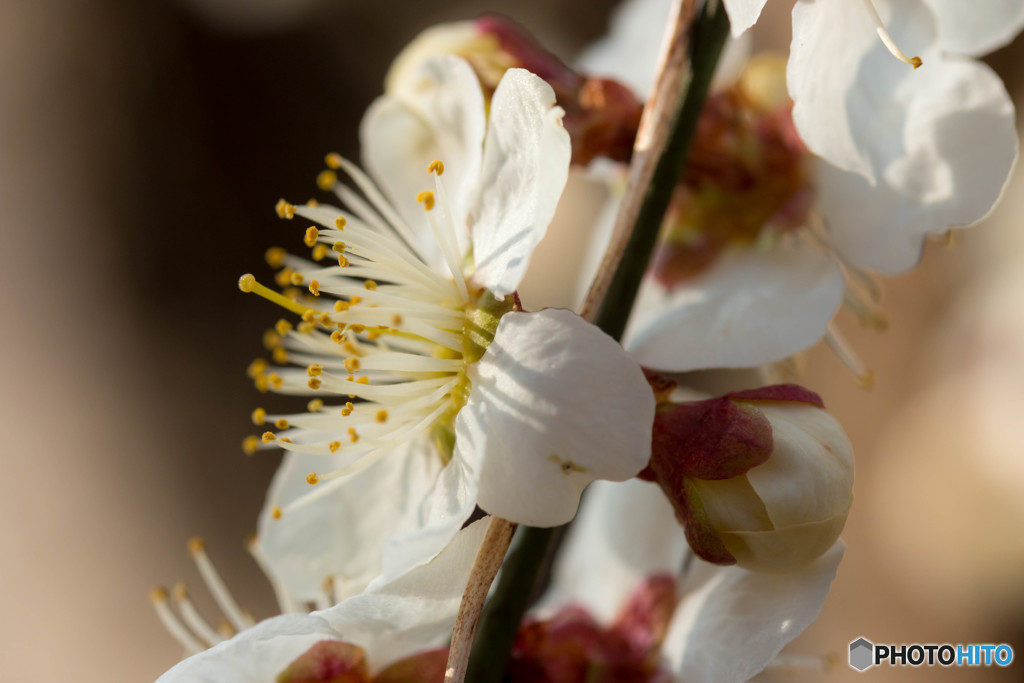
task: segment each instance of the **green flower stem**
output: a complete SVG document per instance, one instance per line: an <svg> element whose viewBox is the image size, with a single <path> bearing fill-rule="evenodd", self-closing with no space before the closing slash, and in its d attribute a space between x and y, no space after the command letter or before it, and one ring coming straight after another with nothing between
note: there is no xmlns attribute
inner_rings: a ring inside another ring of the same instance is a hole
<svg viewBox="0 0 1024 683"><path fill-rule="evenodd" d="M693 0L682 0L680 24L666 66L661 73L653 100L668 101L669 108L664 117L645 110L630 174L630 186L635 186L632 195L628 186L624 204L635 196L635 206L620 208L620 224L600 270L613 274L602 281L600 274L580 313L616 339L620 339L652 253L673 189L682 171L729 28L728 17L720 0L707 0L686 36L687 16L692 13ZM537 528L521 526L516 533L494 592L481 617L471 653L466 680L475 683L500 682L525 612L535 597L540 574L555 551L565 528ZM663 127L664 147L659 147L659 125ZM673 53L678 61L673 66Z"/></svg>

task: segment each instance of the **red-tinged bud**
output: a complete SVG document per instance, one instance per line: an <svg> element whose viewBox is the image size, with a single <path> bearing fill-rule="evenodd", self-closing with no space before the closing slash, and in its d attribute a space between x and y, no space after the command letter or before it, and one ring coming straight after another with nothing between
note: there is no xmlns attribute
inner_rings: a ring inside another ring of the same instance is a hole
<svg viewBox="0 0 1024 683"><path fill-rule="evenodd" d="M291 663L288 667L277 676L276 683L370 683L371 679L368 673L364 649L342 641L323 640L317 643Z"/></svg>
<svg viewBox="0 0 1024 683"><path fill-rule="evenodd" d="M696 555L716 564L735 564L758 571L786 571L809 563L831 546L843 528L852 499L853 464L851 448L839 424L824 409L819 395L795 385L776 385L686 404L662 404L656 414L651 459L644 478L657 481L671 501Z"/></svg>
<svg viewBox="0 0 1024 683"><path fill-rule="evenodd" d="M448 647L418 653L398 661L387 667L373 678L373 683L443 683L448 660Z"/></svg>

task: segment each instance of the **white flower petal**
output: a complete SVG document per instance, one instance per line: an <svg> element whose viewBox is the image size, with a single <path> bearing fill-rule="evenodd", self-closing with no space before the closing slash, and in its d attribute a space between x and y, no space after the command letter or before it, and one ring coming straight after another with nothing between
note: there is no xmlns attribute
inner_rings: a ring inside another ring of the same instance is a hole
<svg viewBox="0 0 1024 683"><path fill-rule="evenodd" d="M665 573L676 575L681 571L685 558L690 554L683 530L676 519L670 503L656 484L635 478L621 483L596 481L589 488L555 566L552 586L544 602L551 605L571 603L584 605L600 622L611 623L640 581L654 574Z"/></svg>
<svg viewBox="0 0 1024 683"><path fill-rule="evenodd" d="M594 479L626 480L648 464L654 409L654 397L638 365L610 337L567 310L550 309L536 313L508 313L502 318L494 340L480 361L470 368L472 389L468 403L461 409L456 420L456 458L462 458L479 472L479 506L488 512L512 521L537 526L552 526L568 522L575 514L581 490Z"/></svg>
<svg viewBox="0 0 1024 683"><path fill-rule="evenodd" d="M845 549L842 542L838 541L828 552L806 568L787 574L768 574L751 572L737 567L719 568L712 579L687 596L674 618L662 649L679 680L689 683L737 683L747 680L759 672L794 638L817 618Z"/></svg>
<svg viewBox="0 0 1024 683"><path fill-rule="evenodd" d="M889 273L899 273L917 264L926 234L972 224L984 217L997 202L1015 162L1018 146L1013 105L1000 80L985 63L936 57L928 76L915 86L913 98L907 103L906 130L899 155L887 160L874 187L859 177L823 163L818 166L819 207L827 221L834 245L849 260L859 266Z"/></svg>
<svg viewBox="0 0 1024 683"><path fill-rule="evenodd" d="M930 6L937 17L941 47L950 52L974 56L980 56L1009 44L1024 26L1024 4L1018 0L987 0L983 7L961 0L923 0Z"/></svg>
<svg viewBox="0 0 1024 683"><path fill-rule="evenodd" d="M210 649L183 660L158 679L158 683L264 683L271 680L297 658L315 644L323 640L339 640L343 637L324 619L314 615L284 615L263 622Z"/></svg>
<svg viewBox="0 0 1024 683"><path fill-rule="evenodd" d="M429 491L417 493L416 525L413 530L390 537L384 542L382 576L386 578L397 577L430 560L446 547L475 509L477 494L477 480L475 472L462 461L454 457L444 468Z"/></svg>
<svg viewBox="0 0 1024 683"><path fill-rule="evenodd" d="M485 105L479 82L471 67L463 59L446 55L429 59L421 63L409 85L394 95L386 95L378 99L367 112L361 125L360 135L364 164L409 225L424 236L423 242L439 254L437 264L443 264L432 233L415 198L420 191L433 189L433 182L426 169L430 162L437 158L445 163L444 179L454 223L458 227L465 226L480 169L485 126ZM468 234L460 230L460 245L468 249Z"/></svg>
<svg viewBox="0 0 1024 683"><path fill-rule="evenodd" d="M359 592L381 572L381 539L411 530L417 522L413 503L424 496L438 474L439 461L429 448L408 444L358 473L310 486L304 479L310 471L330 469L330 460L322 455L288 454L275 476L259 524L259 541L271 571L295 599L312 602L322 593L324 581L330 577L344 580L346 591ZM276 506L285 510L280 519L274 519L273 510Z"/></svg>
<svg viewBox="0 0 1024 683"><path fill-rule="evenodd" d="M681 371L717 367L747 367L779 360L810 346L823 336L828 322L840 304L845 286L841 271L832 259L810 248L778 245L768 250L738 249L724 253L709 271L671 293L649 279L643 284L623 345L640 363L660 370Z"/></svg>
<svg viewBox="0 0 1024 683"><path fill-rule="evenodd" d="M352 597L336 606L312 614L322 617L336 630L345 634L345 639L365 648L371 669L375 669L415 652L443 644L450 635L474 561L484 537L489 519L476 521L459 532L448 546L431 561L399 577L390 579L382 577L373 582L363 594Z"/></svg>
<svg viewBox="0 0 1024 683"><path fill-rule="evenodd" d="M475 265L474 281L501 298L515 290L526 271L532 251L544 235L553 216L567 179L571 152L569 136L561 124L563 110L555 105L555 97L550 85L524 69L509 69L501 80L492 100L483 160L476 197L470 217Z"/></svg>
<svg viewBox="0 0 1024 683"><path fill-rule="evenodd" d="M767 0L724 0L724 4L730 20L732 36L737 37L746 32L759 18L765 4Z"/></svg>

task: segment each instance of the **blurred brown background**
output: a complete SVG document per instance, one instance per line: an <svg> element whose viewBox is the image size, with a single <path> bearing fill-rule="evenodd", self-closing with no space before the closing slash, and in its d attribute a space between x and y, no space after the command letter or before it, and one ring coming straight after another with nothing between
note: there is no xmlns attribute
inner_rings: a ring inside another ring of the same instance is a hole
<svg viewBox="0 0 1024 683"><path fill-rule="evenodd" d="M261 353L260 332L276 318L265 303L237 292L237 275L261 268L264 249L288 236L271 210L278 197L308 197L326 150L356 155L357 121L380 87L389 61L418 30L438 21L469 18L486 9L511 15L566 58L604 31L612 0L363 4L342 0L35 0L0 0L0 205L3 211L2 317L8 350L1 356L3 465L0 487L0 681L150 681L176 661L179 651L153 615L145 595L152 584L200 583L184 549L187 537L201 533L229 584L259 618L273 612L270 592L242 548L277 462L274 454L246 459L238 448L259 397L243 373L248 361ZM812 351L806 384L819 391L850 433L858 458L856 501L845 536L850 548L822 618L798 643L802 651L835 654L841 661L828 680L853 680L844 658L847 643L861 634L876 642L1007 642L1024 647L1024 468L1019 389L1024 379L1024 281L1020 277L1024 180L1018 175L1000 211L953 249L931 248L922 267L886 287L892 328L882 335L840 322L879 378L878 388L865 394L827 351ZM997 671L873 671L874 680L999 680ZM1024 90L1023 40L989 58L1016 94ZM765 44L786 45L789 29L784 2L761 33Z"/></svg>

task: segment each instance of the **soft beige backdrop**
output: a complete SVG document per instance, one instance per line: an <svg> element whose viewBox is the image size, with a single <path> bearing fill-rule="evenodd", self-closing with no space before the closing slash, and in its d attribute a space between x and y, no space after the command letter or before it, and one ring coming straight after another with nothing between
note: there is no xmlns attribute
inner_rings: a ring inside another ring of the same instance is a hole
<svg viewBox="0 0 1024 683"><path fill-rule="evenodd" d="M151 681L180 654L152 614L145 595L152 584L199 583L184 549L187 537L202 533L229 583L260 618L272 612L269 591L242 550L274 467L274 457L244 458L238 447L258 398L242 372L273 313L235 290L237 274L260 267L263 249L283 237L271 209L278 196L305 197L325 150L353 151L358 117L377 91L390 56L421 27L442 19L470 17L485 7L467 1L442 5L353 3L342 0L248 1L4 0L0 3L0 205L3 217L2 317L5 340L0 362L2 459L0 499L0 681ZM850 549L821 620L797 643L803 651L835 654L841 661L829 680L854 680L845 663L845 645L860 634L880 642L1021 642L1024 497L1019 379L1024 379L1020 220L1024 182L1019 176L1002 210L952 249L931 248L921 269L886 286L893 327L882 335L840 321L880 379L874 392L862 392L824 349L810 352L806 384L820 392L851 434L858 458L856 504L845 536ZM553 48L568 55L602 30L610 3L508 2L490 5L527 23ZM978 672L872 672L873 680L980 680ZM1020 42L992 59L1019 92ZM783 7L776 7L774 40L783 45L788 28Z"/></svg>

